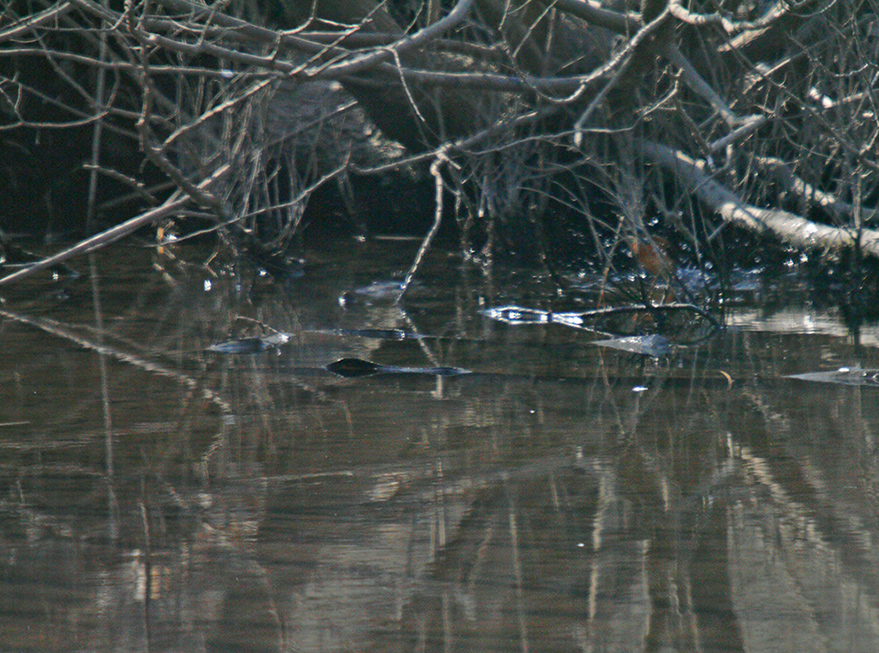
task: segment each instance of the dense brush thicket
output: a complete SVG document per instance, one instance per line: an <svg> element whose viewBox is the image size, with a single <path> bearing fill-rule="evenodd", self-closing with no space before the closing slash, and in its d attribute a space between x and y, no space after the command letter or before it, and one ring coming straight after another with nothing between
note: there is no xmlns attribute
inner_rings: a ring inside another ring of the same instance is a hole
<svg viewBox="0 0 879 653"><path fill-rule="evenodd" d="M703 262L716 260L744 236L799 249L879 258L879 119L879 4L876 0L832 1L665 0L586 2L579 0L315 0L310 3L259 3L247 0L210 4L181 0L120 2L31 0L7 3L0 25L0 126L3 227L49 236L95 231L184 196L190 202L157 215L155 222L174 220L179 231L214 231L233 244L284 253L303 232L340 221L354 232L389 231L428 234L425 250L441 222L454 227L465 254L485 261L512 252L550 263L573 258L605 267L634 242L654 242L660 234L673 244L669 255Z"/></svg>

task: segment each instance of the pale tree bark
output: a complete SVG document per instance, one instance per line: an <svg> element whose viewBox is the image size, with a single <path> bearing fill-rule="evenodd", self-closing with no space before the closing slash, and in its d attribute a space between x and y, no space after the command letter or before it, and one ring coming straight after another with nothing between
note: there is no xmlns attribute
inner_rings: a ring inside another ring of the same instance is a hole
<svg viewBox="0 0 879 653"><path fill-rule="evenodd" d="M778 209L766 209L747 204L738 196L712 179L705 171L705 162L693 160L682 152L651 142L643 142L637 145L646 158L668 170L686 188L692 192L712 210L718 213L725 221L757 233L768 234L793 247L809 250L839 251L846 249L859 249L864 255L879 258L879 231L868 229L839 228L816 223L789 212Z"/></svg>

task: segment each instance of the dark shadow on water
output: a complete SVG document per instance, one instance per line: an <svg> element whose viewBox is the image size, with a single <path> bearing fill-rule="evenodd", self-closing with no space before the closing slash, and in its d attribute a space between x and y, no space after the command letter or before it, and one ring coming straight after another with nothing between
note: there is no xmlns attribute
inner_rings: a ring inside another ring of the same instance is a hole
<svg viewBox="0 0 879 653"><path fill-rule="evenodd" d="M435 255L401 306L393 295L412 253L371 243L313 254L302 277L276 285L256 275L198 266L210 253L182 252L186 264L155 259L150 251L120 248L97 257L94 292L85 274L60 295L49 281L39 280L6 291L0 325L0 649L28 651L763 651L876 650L879 646L879 576L876 437L879 403L870 384L809 383L789 375L879 365L879 330L862 327L857 348L832 313L783 305L769 312L744 301L728 315L729 328L695 345L665 348L656 358L591 344L599 336L557 324L506 324L486 318L484 308L541 296L550 286L532 275L486 278L453 258ZM213 345L256 337L239 329L242 319L285 336L251 352L209 351ZM343 377L327 367L340 360L368 361L379 373ZM473 373L452 375L434 373L452 368Z"/></svg>

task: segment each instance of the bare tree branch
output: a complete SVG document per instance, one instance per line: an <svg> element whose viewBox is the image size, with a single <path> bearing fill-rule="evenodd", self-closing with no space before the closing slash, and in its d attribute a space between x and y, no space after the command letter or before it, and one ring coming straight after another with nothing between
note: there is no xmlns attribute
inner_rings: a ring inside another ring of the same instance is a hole
<svg viewBox="0 0 879 653"><path fill-rule="evenodd" d="M6 41L18 39L24 37L38 28L44 25L55 21L72 10L73 6L71 2L62 2L31 16L27 16L0 31L0 44Z"/></svg>
<svg viewBox="0 0 879 653"><path fill-rule="evenodd" d="M766 209L746 204L736 195L704 173L705 164L692 159L681 152L659 144L645 141L638 144L639 149L648 159L672 172L680 182L726 221L758 233L770 233L789 245L808 250L821 249L835 251L859 247L861 252L874 258L879 258L879 231L862 230L859 243L857 231L832 227L813 222L791 213L776 209Z"/></svg>

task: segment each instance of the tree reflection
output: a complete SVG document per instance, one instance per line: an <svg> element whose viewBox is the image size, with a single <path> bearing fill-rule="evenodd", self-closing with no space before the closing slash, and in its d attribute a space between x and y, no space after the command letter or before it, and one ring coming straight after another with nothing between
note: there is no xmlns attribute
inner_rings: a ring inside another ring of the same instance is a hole
<svg viewBox="0 0 879 653"><path fill-rule="evenodd" d="M591 346L583 334L548 325L522 327L489 323L478 314L481 287L447 285L422 292L427 309L403 308L379 296L339 305L359 272L255 293L241 293L238 280L214 278L209 293L200 277L103 289L104 330L98 335L90 325L91 306L64 305L46 316L20 299L3 306L3 332L16 347L3 351L0 534L3 546L0 640L7 649L78 650L570 651L781 650L874 649L879 637L875 445L877 410L867 387L813 385L782 377L852 356L842 337L734 330L656 361ZM204 351L242 314L290 335L289 343L253 356L223 356ZM322 367L348 355L399 366L455 364L476 372L460 377L390 374L345 380ZM115 462L106 464L99 357L104 357ZM430 337L386 340L368 336L392 329L414 330Z"/></svg>

